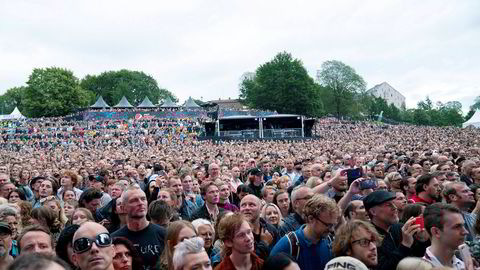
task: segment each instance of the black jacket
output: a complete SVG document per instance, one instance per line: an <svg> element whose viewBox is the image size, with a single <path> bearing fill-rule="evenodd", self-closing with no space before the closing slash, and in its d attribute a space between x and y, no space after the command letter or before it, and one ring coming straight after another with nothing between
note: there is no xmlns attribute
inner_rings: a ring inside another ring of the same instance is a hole
<svg viewBox="0 0 480 270"><path fill-rule="evenodd" d="M266 230L271 234L273 239L271 244L269 245L268 245L260 239L260 235L254 233L255 247L255 251L256 255L260 257L261 259L266 260L268 257L271 251L280 238L280 237L277 230L273 225L269 224L262 218L261 217L259 221L260 225L260 232L265 229Z"/></svg>
<svg viewBox="0 0 480 270"><path fill-rule="evenodd" d="M396 269L397 265L403 258L410 257L423 257L425 253L426 249L430 244L430 241L424 242L423 243L416 240L414 242L410 248L405 246L401 244L402 238L402 231L403 223L398 223L390 226L388 232L387 232L373 224L377 230L378 233L384 237L382 244L377 248L378 256L378 264L376 269L380 270L387 269Z"/></svg>
<svg viewBox="0 0 480 270"><path fill-rule="evenodd" d="M213 225L216 221L217 220L212 220L212 218L209 213L207 209L206 203L203 203L205 204L201 207L196 209L197 210L193 212L190 218L190 221L201 218L210 221ZM219 211L219 214L223 212L224 211L222 208L218 207Z"/></svg>

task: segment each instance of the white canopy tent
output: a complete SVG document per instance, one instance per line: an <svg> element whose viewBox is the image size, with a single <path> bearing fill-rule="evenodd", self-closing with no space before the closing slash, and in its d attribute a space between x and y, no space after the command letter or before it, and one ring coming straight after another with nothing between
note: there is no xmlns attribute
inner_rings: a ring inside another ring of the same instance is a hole
<svg viewBox="0 0 480 270"><path fill-rule="evenodd" d="M16 106L15 108L12 113L11 113L7 115L0 115L0 120L5 120L18 119L22 119L26 118L25 116L21 114L21 113Z"/></svg>
<svg viewBox="0 0 480 270"><path fill-rule="evenodd" d="M480 128L480 111L478 110L476 110L476 112L474 114L467 122L463 123L463 128L465 128L469 126L474 126L472 127Z"/></svg>

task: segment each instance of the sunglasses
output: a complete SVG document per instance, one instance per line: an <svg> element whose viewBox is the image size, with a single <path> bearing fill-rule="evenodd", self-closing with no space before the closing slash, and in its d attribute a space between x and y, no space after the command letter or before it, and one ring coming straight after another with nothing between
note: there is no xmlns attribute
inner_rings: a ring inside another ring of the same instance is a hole
<svg viewBox="0 0 480 270"><path fill-rule="evenodd" d="M96 236L95 239L85 238L87 237L80 238L74 241L73 245L73 249L75 253L79 254L88 251L92 248L93 243L94 243L99 247L106 247L111 245L112 243L112 239L109 233L101 233Z"/></svg>

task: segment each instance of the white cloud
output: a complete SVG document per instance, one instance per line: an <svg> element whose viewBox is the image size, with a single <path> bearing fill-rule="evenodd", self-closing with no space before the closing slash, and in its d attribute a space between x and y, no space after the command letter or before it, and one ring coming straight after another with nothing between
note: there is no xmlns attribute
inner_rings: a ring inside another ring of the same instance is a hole
<svg viewBox="0 0 480 270"><path fill-rule="evenodd" d="M313 77L323 61L334 59L340 60L354 67L364 78L370 87L386 81L406 96L408 106L413 106L428 95L435 101L460 100L465 107L472 103L474 97L479 95L480 69L477 64L480 60L477 50L480 46L479 19L480 2L475 0L465 1L432 0L428 1L397 0L393 1L272 1L201 1L189 0L173 2L169 1L76 1L0 0L0 92L14 86L23 85L34 67L60 66L70 69L80 78L87 74L96 74L106 70L129 69L141 70L153 76L161 86L169 89L182 99L192 96L206 100L238 96L239 78L245 71L253 71L261 64L273 58L276 53L284 50L292 53L294 57L301 59Z"/></svg>

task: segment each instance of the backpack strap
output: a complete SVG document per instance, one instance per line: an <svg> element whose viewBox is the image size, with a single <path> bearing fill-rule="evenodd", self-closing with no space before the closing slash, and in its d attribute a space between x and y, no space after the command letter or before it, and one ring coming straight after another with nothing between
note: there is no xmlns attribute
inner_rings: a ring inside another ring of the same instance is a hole
<svg viewBox="0 0 480 270"><path fill-rule="evenodd" d="M287 235L287 236L288 242L289 240L291 254L290 254L297 262L299 257L300 252L299 251L298 238L295 232L289 232Z"/></svg>

